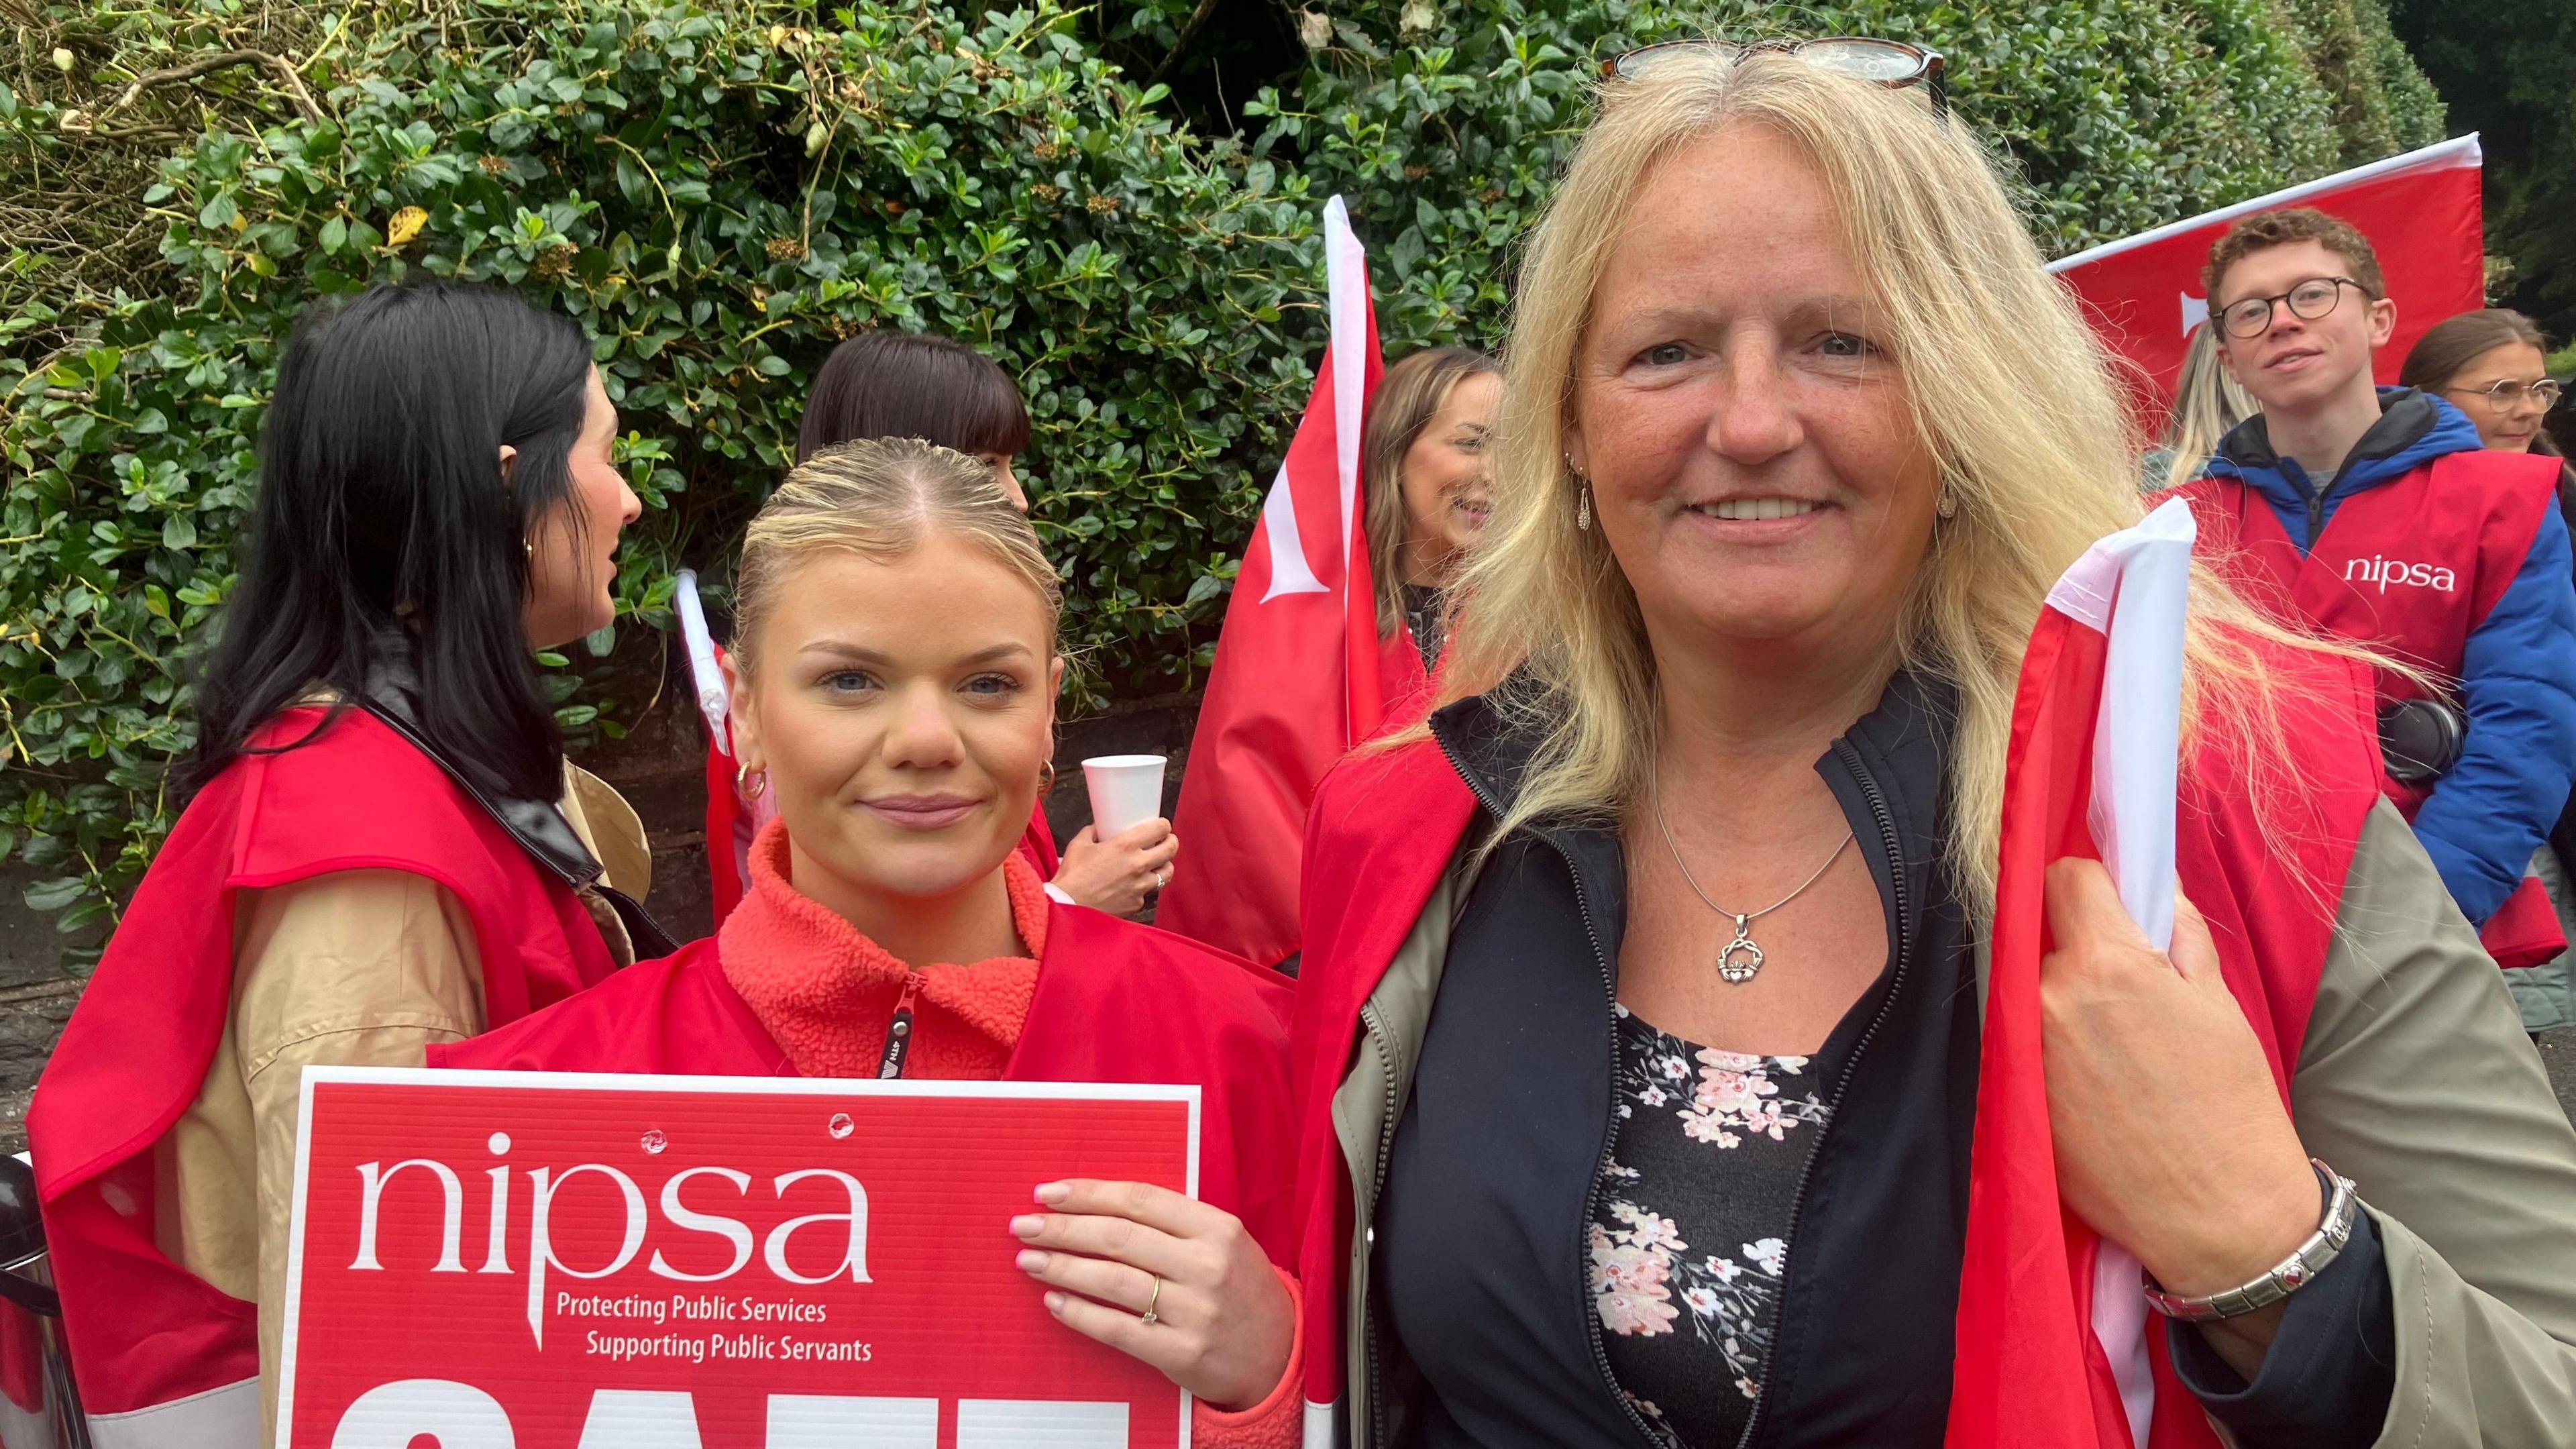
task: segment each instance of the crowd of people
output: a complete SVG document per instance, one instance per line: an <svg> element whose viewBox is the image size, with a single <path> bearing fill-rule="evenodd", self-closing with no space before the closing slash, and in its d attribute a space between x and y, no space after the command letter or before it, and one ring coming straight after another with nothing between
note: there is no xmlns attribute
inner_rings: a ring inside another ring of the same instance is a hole
<svg viewBox="0 0 2576 1449"><path fill-rule="evenodd" d="M1419 700L1328 778L1309 817L1301 961L1293 978L1131 919L1190 857L1165 821L1056 845L1041 807L1055 752L1061 594L1014 467L1031 425L1008 374L956 341L878 332L845 342L815 374L796 456L741 543L726 666L741 794L761 810L745 897L710 938L679 946L640 908L653 861L634 811L566 759L531 656L608 623L618 534L641 510L609 455L619 422L577 327L503 292L418 281L315 307L283 353L246 562L200 682L184 813L131 905L41 1084L30 1126L78 1386L102 1444L245 1446L270 1442L302 1067L327 1063L809 1077L1194 1083L1205 1093L1198 1195L1095 1181L1043 1184L1007 1247L1057 1321L1153 1366L1194 1397L1195 1443L1277 1445L1940 1444L1957 1360L1997 1349L1955 1338L2006 755L2025 642L2059 574L2164 494L2189 501L2208 563L2192 582L2173 948L2150 947L2095 862L2051 867L2044 1026L2054 1170L2067 1208L2138 1257L2155 1310L2151 1443L2281 1449L2568 1442L2576 1427L2576 1139L2524 1031L2569 1023L2567 846L2576 846L2576 485L2538 424L2557 396L2538 332L2512 312L2467 313L2427 332L2390 389L2372 381L2396 317L2366 237L2312 210L2246 216L2211 252L2203 327L2160 449L2148 453L2100 344L2033 246L1984 141L1939 103L1939 58L1879 41L1789 50L1663 45L1616 66L1526 253L1504 358L1434 348L1388 369L1361 442L1380 641L1420 668Z"/></svg>

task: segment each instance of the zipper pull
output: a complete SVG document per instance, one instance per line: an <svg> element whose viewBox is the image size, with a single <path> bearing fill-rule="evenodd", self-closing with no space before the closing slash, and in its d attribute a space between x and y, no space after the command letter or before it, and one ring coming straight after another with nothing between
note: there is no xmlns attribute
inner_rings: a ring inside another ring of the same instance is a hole
<svg viewBox="0 0 2576 1449"><path fill-rule="evenodd" d="M877 1075L879 1079L897 1079L902 1077L914 1024L914 1007L921 978L916 971L908 975L892 1016Z"/></svg>

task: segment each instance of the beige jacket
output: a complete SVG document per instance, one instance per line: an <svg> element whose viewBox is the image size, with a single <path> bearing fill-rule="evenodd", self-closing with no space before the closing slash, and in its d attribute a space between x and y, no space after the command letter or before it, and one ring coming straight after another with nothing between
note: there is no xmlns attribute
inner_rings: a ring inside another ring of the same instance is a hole
<svg viewBox="0 0 2576 1449"><path fill-rule="evenodd" d="M2504 983L2402 817L2384 800L2367 818L2337 912L2337 926L2291 1087L2292 1118L2308 1150L2357 1182L2382 1243L2395 1306L2396 1386L2376 1449L2531 1448L2576 1445L2576 1133L2560 1108ZM1363 1035L1331 1106L1360 1225L1372 1223L1382 1155L1410 1092L1456 911L1467 897L1464 865L1454 861L1362 1012ZM1345 1298L1347 1423L1367 1425L1370 1233L1354 1233Z"/></svg>
<svg viewBox="0 0 2576 1449"><path fill-rule="evenodd" d="M220 1290L259 1305L261 1372L269 1434L274 1433L274 1390L290 1228L301 1069L309 1065L422 1066L428 1044L465 1039L483 1030L481 965L470 915L456 897L424 877L391 870L351 870L237 896L232 1012L196 1099L155 1148L161 1245L176 1262ZM640 899L649 887L651 857L638 816L608 784L569 764L562 812L604 867L603 882ZM633 958L623 929L603 900L583 894L620 964Z"/></svg>

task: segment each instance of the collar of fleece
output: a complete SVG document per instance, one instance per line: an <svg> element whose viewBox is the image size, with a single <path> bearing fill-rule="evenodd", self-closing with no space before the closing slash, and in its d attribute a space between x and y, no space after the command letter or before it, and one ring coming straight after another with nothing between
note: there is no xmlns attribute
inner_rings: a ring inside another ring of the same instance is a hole
<svg viewBox="0 0 2576 1449"><path fill-rule="evenodd" d="M719 929L719 954L724 975L803 1077L873 1078L877 1073L894 1009L909 979L915 984L914 1023L903 1075L913 1078L994 1080L1003 1076L1032 1000L1046 935L1049 902L1034 869L1014 850L1002 866L1016 930L1029 953L963 964L931 963L912 969L836 914L794 888L784 823L773 819L758 834L749 853L751 889Z"/></svg>

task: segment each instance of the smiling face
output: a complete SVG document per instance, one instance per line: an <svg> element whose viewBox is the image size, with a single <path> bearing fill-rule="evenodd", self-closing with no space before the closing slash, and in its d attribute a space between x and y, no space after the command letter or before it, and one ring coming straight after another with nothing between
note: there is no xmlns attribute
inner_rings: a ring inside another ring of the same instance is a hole
<svg viewBox="0 0 2576 1449"><path fill-rule="evenodd" d="M2484 448L2520 452L2529 451L2547 410L2527 386L2547 378L2547 359L2538 347L2517 340L2482 352L2438 390L2444 398L2462 410L2478 429ZM2498 408L2487 395L2487 390L2501 380L2524 383L2527 389L2512 407Z"/></svg>
<svg viewBox="0 0 2576 1449"><path fill-rule="evenodd" d="M1500 402L1501 380L1494 372L1474 372L1458 380L1404 455L1399 482L1407 518L1406 583L1444 585L1461 557L1484 529L1492 510L1489 444Z"/></svg>
<svg viewBox="0 0 2576 1449"><path fill-rule="evenodd" d="M1847 253L1828 188L1811 163L1775 131L1733 125L1675 151L1647 176L1595 290L1576 360L1568 450L1593 489L1599 528L1635 594L1658 656L1697 639L1852 654L1893 646L1900 614L1928 550L1938 499L1938 473L1910 418L1903 373L1874 314L1871 287Z"/></svg>
<svg viewBox="0 0 2576 1449"><path fill-rule="evenodd" d="M912 899L947 896L991 877L1024 833L1051 744L1053 699L1062 664L1053 655L1046 604L1023 578L971 541L935 533L901 556L881 561L844 548L818 549L782 576L753 641L756 666L734 705L740 757L750 769L766 771L788 835L796 888L847 917L860 919Z"/></svg>
<svg viewBox="0 0 2576 1449"><path fill-rule="evenodd" d="M2321 318L2298 318L2287 303L2275 302L2268 328L2251 339L2222 334L2219 352L2231 375L2269 412L2301 416L2349 395L2372 390L2372 354L2391 339L2395 323L2395 305L2386 299L2373 300L2355 286L2341 286L2334 308ZM2227 267L2210 302L2213 317L2247 299L2279 296L2314 278L2353 278L2353 267L2344 257L2316 240L2302 240L2254 250Z"/></svg>

